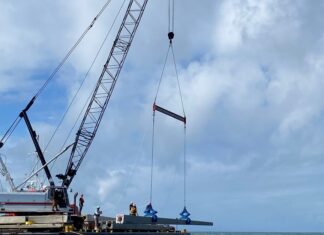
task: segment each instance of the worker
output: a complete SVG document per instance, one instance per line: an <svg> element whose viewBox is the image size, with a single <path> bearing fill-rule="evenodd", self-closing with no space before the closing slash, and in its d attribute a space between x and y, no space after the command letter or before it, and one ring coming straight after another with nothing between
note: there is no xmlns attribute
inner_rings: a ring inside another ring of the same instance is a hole
<svg viewBox="0 0 324 235"><path fill-rule="evenodd" d="M82 193L79 199L79 214L81 215L82 210L84 203L84 198Z"/></svg>
<svg viewBox="0 0 324 235"><path fill-rule="evenodd" d="M137 208L135 203L133 202L131 202L129 206L129 211L130 215L135 216L139 215L137 213Z"/></svg>
<svg viewBox="0 0 324 235"><path fill-rule="evenodd" d="M134 202L130 202L129 206L129 210L130 212L133 204L133 203Z"/></svg>
<svg viewBox="0 0 324 235"><path fill-rule="evenodd" d="M59 193L57 189L55 189L53 193L52 209L52 211L59 211L58 206L57 207L58 203L58 199Z"/></svg>
<svg viewBox="0 0 324 235"><path fill-rule="evenodd" d="M95 211L94 213L94 217L95 229L98 233L99 229L99 220L100 216L102 213L102 211L100 211L100 207L98 206L97 206Z"/></svg>

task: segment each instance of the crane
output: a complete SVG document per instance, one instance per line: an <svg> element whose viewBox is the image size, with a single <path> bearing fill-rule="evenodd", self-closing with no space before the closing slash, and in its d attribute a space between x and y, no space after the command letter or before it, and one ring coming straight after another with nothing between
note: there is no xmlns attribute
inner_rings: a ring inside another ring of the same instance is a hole
<svg viewBox="0 0 324 235"><path fill-rule="evenodd" d="M33 128L29 119L27 112L33 104L39 93L36 94L21 112L16 120L7 132L0 142L0 149L4 144L3 140L8 138L21 119L24 119L30 135L32 139L43 169L50 184L49 188L46 192L24 193L18 192L0 193L0 206L1 211L12 212L16 214L47 213L51 210L51 203L57 191L60 195L59 204L61 213L73 213L69 205L67 190L78 170L95 136L103 116L112 94L132 42L148 1L149 0L130 0L116 37L97 83L79 128L77 132L65 173L57 175L58 179L62 179L62 186L56 186L48 166L49 162L46 162L45 158L38 141L36 133ZM92 27L93 23L86 29L88 30ZM15 203L11 202L14 197ZM62 65L61 63L58 68Z"/></svg>

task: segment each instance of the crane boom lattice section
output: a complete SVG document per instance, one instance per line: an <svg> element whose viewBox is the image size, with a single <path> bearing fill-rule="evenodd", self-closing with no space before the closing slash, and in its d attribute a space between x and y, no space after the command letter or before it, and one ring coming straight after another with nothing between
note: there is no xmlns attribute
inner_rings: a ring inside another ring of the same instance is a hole
<svg viewBox="0 0 324 235"><path fill-rule="evenodd" d="M10 175L9 171L8 171L6 166L2 159L1 154L0 155L0 163L1 167L0 172L6 179L10 186L11 190L12 191L16 191L16 188L13 182L13 180Z"/></svg>
<svg viewBox="0 0 324 235"><path fill-rule="evenodd" d="M77 133L65 174L63 177L63 185L69 186L89 148L94 138L98 128L117 81L119 74L123 65L137 28L139 24L148 0L130 0L124 17L109 55L99 78L97 84Z"/></svg>

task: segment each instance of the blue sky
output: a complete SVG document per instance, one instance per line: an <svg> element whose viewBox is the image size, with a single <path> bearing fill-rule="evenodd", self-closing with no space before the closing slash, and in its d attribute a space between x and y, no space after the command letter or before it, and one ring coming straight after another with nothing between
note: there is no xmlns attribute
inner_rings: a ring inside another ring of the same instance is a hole
<svg viewBox="0 0 324 235"><path fill-rule="evenodd" d="M213 221L215 225L211 228L193 228L193 230L234 231L310 231L324 232L323 194L324 157L324 103L323 90L324 60L323 1L279 1L229 0L210 1L176 0L174 47L188 122L187 129L187 207L194 219ZM127 213L128 202L135 201L142 212L149 199L150 160L152 125L152 105L168 45L167 34L167 0L149 2L101 125L91 148L71 186L75 192L82 192L85 196L85 212L92 213L96 204L100 204L105 214L113 216L118 213ZM14 119L43 83L100 9L105 1L33 1L0 1L0 133L4 133ZM29 112L33 125L40 137L41 145L45 145L90 65L91 61L122 1L112 1L112 3L58 75L37 101ZM183 130L181 124L158 114L156 128L156 147L153 189L153 205L161 217L177 217L183 206L182 146ZM30 154L35 150L23 124L17 130L1 151L15 182L19 183L31 169L35 160ZM76 114L99 75L114 37L112 33L78 98L62 127L45 154L48 160L58 152L67 133L73 124ZM182 113L172 66L168 66L158 99L161 106ZM53 167L53 174L64 172L68 155L64 155ZM2 187L7 183L1 178Z"/></svg>

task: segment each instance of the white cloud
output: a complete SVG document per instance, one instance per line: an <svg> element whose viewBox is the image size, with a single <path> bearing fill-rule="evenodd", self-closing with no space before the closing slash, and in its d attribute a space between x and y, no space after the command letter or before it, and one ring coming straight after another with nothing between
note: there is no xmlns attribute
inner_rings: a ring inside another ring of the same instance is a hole
<svg viewBox="0 0 324 235"><path fill-rule="evenodd" d="M97 187L99 188L98 193L101 201L104 201L107 197L108 195L113 193L118 187L118 186L121 182L120 178L121 178L123 174L126 174L123 172L113 171L111 172L107 172L105 179L98 180L98 185Z"/></svg>

